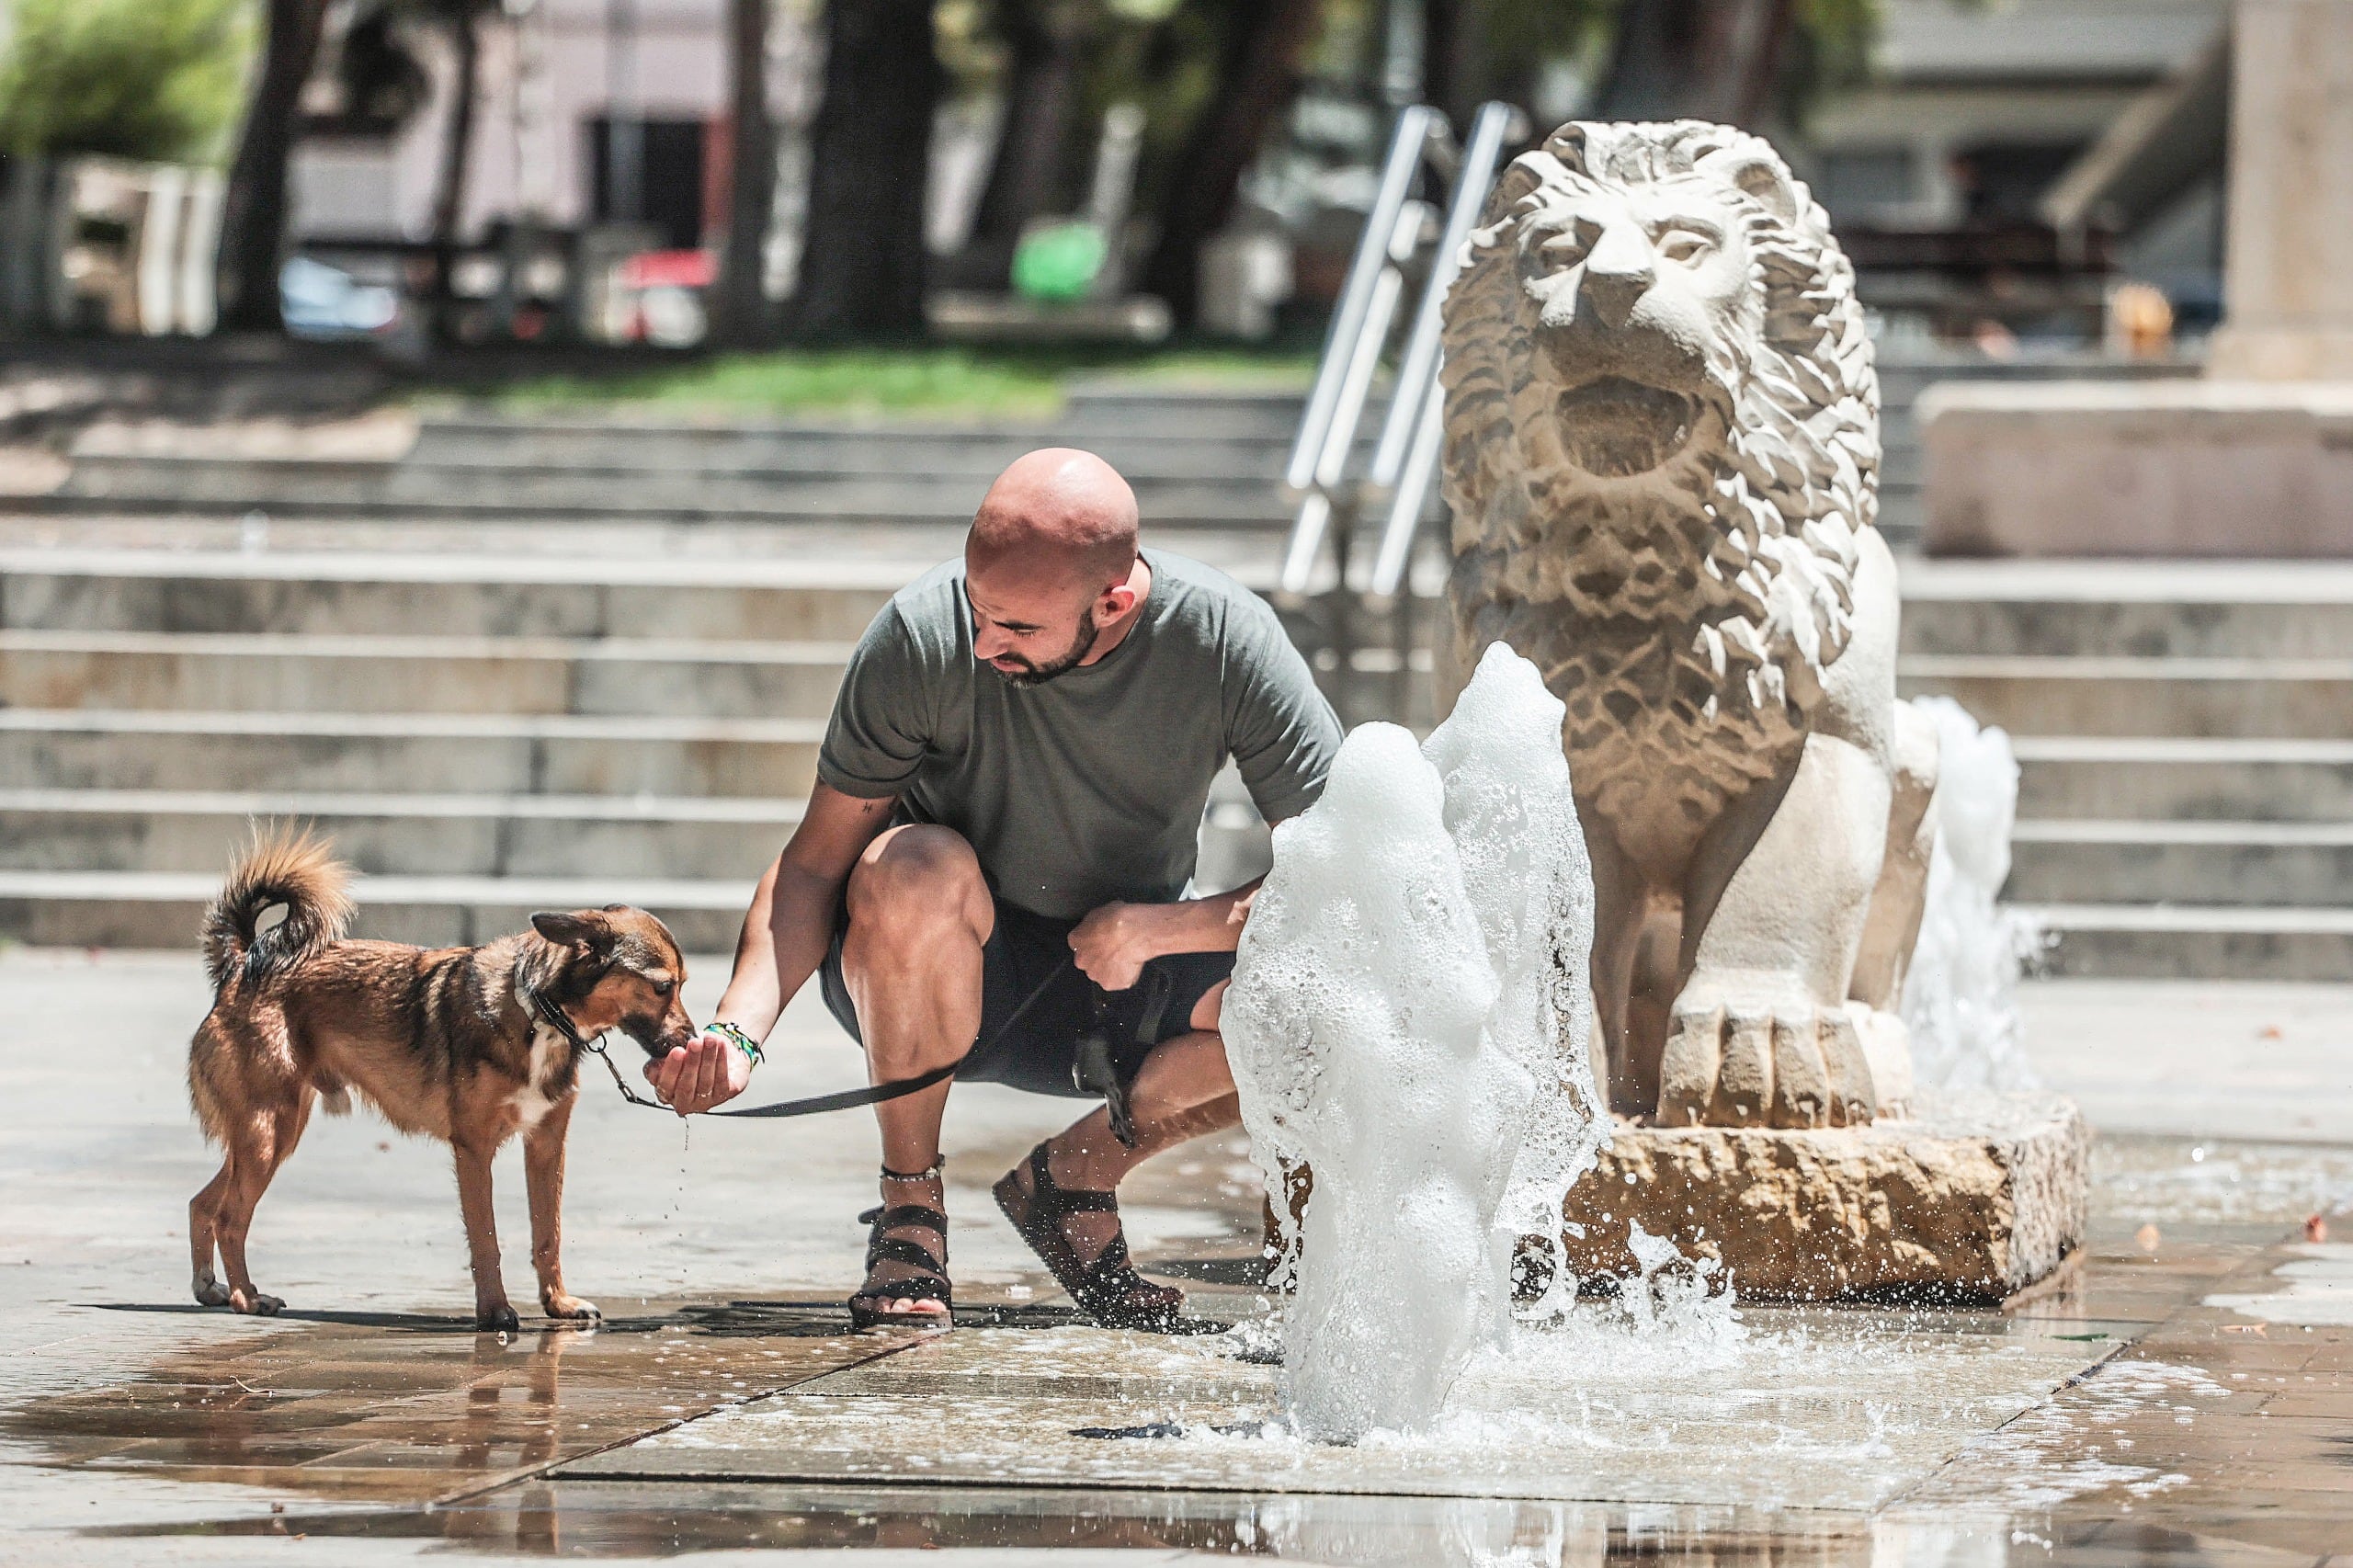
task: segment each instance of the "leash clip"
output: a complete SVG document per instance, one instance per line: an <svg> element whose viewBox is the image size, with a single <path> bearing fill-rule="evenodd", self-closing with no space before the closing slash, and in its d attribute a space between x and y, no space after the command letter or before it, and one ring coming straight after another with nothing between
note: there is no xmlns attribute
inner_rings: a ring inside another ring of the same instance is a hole
<svg viewBox="0 0 2353 1568"><path fill-rule="evenodd" d="M1090 1028L1077 1039L1072 1070L1074 1086L1085 1093L1098 1095L1104 1099L1112 1132L1124 1148L1135 1149L1139 1142L1126 1086L1118 1071L1111 1042L1111 1006L1108 994L1098 986L1091 986L1093 1020Z"/></svg>

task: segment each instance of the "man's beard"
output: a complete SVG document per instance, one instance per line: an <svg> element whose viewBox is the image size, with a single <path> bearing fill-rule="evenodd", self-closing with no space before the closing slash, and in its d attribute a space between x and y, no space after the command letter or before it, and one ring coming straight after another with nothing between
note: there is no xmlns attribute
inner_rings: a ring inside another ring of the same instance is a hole
<svg viewBox="0 0 2353 1568"><path fill-rule="evenodd" d="M1015 659L1025 666L1019 673L1007 673L991 661L990 667L1010 685L1020 687L1035 687L1053 679L1079 665L1091 651L1097 638L1098 629L1090 606L1083 614L1073 642L1063 654L1042 665L1034 663L1011 653L1002 656Z"/></svg>

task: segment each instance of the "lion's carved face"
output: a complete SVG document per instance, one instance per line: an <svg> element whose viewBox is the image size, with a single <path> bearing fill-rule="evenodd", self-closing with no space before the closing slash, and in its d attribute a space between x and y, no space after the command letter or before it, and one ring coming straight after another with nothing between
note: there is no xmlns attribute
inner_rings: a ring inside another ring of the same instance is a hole
<svg viewBox="0 0 2353 1568"><path fill-rule="evenodd" d="M1802 733L1824 669L1847 646L1859 533L1875 522L1879 401L1870 345L1848 266L1820 209L1765 142L1734 129L1686 120L1670 124L1567 124L1500 178L1446 306L1446 496L1452 513L1458 661L1466 670L1497 636L1536 660L1569 707L1571 751L1608 753L1580 762L1585 788L1651 789L1664 769L1691 774L1688 789L1723 793Z"/></svg>
<svg viewBox="0 0 2353 1568"><path fill-rule="evenodd" d="M1561 388L1558 409L1564 456L1582 469L1603 477L1625 477L1654 470L1684 448L1699 429L1702 399L1726 390L1716 369L1722 345L1756 336L1761 313L1745 229L1714 182L1688 178L1644 186L1608 187L1582 178L1540 187L1517 222L1518 270L1537 347Z"/></svg>

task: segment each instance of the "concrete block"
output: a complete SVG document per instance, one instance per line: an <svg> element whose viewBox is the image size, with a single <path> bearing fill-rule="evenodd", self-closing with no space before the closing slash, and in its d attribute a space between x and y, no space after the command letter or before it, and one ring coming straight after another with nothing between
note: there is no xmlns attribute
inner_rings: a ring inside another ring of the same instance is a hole
<svg viewBox="0 0 2353 1568"><path fill-rule="evenodd" d="M2044 1096L1965 1099L1917 1119L1852 1129L1656 1128L1619 1123L1598 1164L1571 1192L1566 1213L1585 1233L1566 1238L1570 1266L1579 1273L1630 1274L1635 1263L1627 1245L1630 1223L1727 1267L1742 1299L1812 1301L1878 1296L1999 1301L2048 1276L2084 1238L2089 1180L2089 1134L2071 1102Z"/></svg>
<svg viewBox="0 0 2353 1568"><path fill-rule="evenodd" d="M1920 404L1928 474L1926 546L1931 556L2165 556L2327 558L2353 557L2353 382L2182 381L2132 383L2051 382L2035 385L1944 385L1928 391Z"/></svg>

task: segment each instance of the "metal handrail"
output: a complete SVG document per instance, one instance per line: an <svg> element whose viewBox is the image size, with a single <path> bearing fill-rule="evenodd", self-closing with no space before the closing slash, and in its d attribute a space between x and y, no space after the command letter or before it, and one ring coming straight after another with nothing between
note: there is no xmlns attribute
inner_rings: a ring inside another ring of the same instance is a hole
<svg viewBox="0 0 2353 1568"><path fill-rule="evenodd" d="M1420 202L1405 202L1399 209L1348 353L1343 358L1336 351L1326 364L1340 369L1323 441L1310 475L1313 487L1302 503L1286 553L1282 582L1287 592L1302 592L1311 575L1333 510L1333 496L1340 490L1358 430L1403 290L1402 263L1412 257L1427 209Z"/></svg>
<svg viewBox="0 0 2353 1568"><path fill-rule="evenodd" d="M1381 180L1327 335L1315 379L1285 473L1286 488L1299 502L1279 578L1279 592L1293 601L1306 593L1336 512L1352 525L1360 503L1384 497L1392 503L1374 574L1376 595L1394 593L1438 457L1442 395L1437 381L1444 301L1469 233L1484 201L1517 112L1506 104L1488 103L1476 113L1469 142L1458 149L1441 115L1424 105L1402 112L1382 167ZM1366 403L1404 289L1404 267L1417 250L1430 208L1406 199L1415 172L1427 161L1452 186L1438 244L1410 327L1370 474L1354 492L1344 483ZM1337 540L1345 560L1348 526Z"/></svg>
<svg viewBox="0 0 2353 1568"><path fill-rule="evenodd" d="M1435 109L1414 105L1400 114L1370 213L1320 357L1319 369L1286 472L1286 485L1294 495L1303 496L1309 489L1332 422L1341 386L1342 368L1361 332L1377 278L1388 269L1387 248L1415 174L1434 131L1445 123Z"/></svg>
<svg viewBox="0 0 2353 1568"><path fill-rule="evenodd" d="M1501 153L1517 111L1506 104L1490 101L1479 109L1454 182L1446 220L1400 366L1385 426L1371 466L1370 485L1390 494L1391 506L1368 589L1377 600L1397 593L1422 517L1442 437L1444 392L1438 375L1445 299L1461 267L1464 247L1487 199Z"/></svg>

